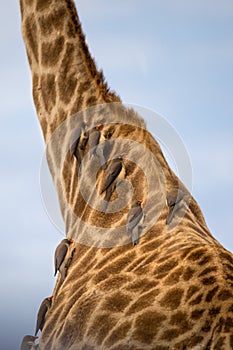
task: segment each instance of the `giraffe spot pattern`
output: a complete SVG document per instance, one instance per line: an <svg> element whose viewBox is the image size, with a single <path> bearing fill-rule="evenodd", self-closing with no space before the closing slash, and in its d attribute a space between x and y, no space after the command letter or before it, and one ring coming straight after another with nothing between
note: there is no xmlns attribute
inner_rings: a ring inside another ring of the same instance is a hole
<svg viewBox="0 0 233 350"><path fill-rule="evenodd" d="M170 323L171 325L176 326L179 330L179 334L185 333L187 331L192 328L192 323L188 320L188 316L187 313L183 312L184 311L179 311L171 316Z"/></svg>
<svg viewBox="0 0 233 350"><path fill-rule="evenodd" d="M165 275L173 269L178 265L178 261L174 259L173 259L169 261L164 264L163 264L159 266L155 269L154 274L158 274L158 275L162 274L166 274Z"/></svg>
<svg viewBox="0 0 233 350"><path fill-rule="evenodd" d="M219 289L219 287L217 286L215 287L207 293L205 300L207 302L211 302L213 298Z"/></svg>
<svg viewBox="0 0 233 350"><path fill-rule="evenodd" d="M59 36L55 39L50 42L46 42L42 43L41 56L41 61L43 66L48 67L53 67L57 65L60 60L60 56L64 48L65 40L63 35Z"/></svg>
<svg viewBox="0 0 233 350"><path fill-rule="evenodd" d="M233 347L233 333L230 337L230 345L232 349Z"/></svg>
<svg viewBox="0 0 233 350"><path fill-rule="evenodd" d="M211 316L215 316L219 314L221 310L221 307L212 307L209 311L209 315Z"/></svg>
<svg viewBox="0 0 233 350"><path fill-rule="evenodd" d="M195 285L191 285L188 289L187 291L186 300L187 302L198 290L199 292L199 287Z"/></svg>
<svg viewBox="0 0 233 350"><path fill-rule="evenodd" d="M37 109L39 110L39 106L38 91L39 89L40 91L41 87L39 84L39 78L38 74L34 73L32 79L32 81L33 97L36 108ZM45 135L47 128L47 122L45 118L42 120L44 121L43 125L41 125L44 136ZM45 123L46 121L46 125Z"/></svg>
<svg viewBox="0 0 233 350"><path fill-rule="evenodd" d="M38 61L38 43L37 28L36 24L33 22L31 18L29 18L25 20L25 34L27 38L27 40L33 55L37 63ZM29 51L28 53L30 59L32 62L32 58Z"/></svg>
<svg viewBox="0 0 233 350"><path fill-rule="evenodd" d="M220 291L218 295L218 299L223 301L229 299L233 297L233 294L228 290L223 290L221 291Z"/></svg>
<svg viewBox="0 0 233 350"><path fill-rule="evenodd" d="M135 252L130 252L132 253L128 253L127 255L117 259L109 264L108 266L99 271L96 275L94 279L97 284L105 279L106 279L113 274L119 273L127 266L129 261L133 260L135 256Z"/></svg>
<svg viewBox="0 0 233 350"><path fill-rule="evenodd" d="M122 274L120 274L117 276L109 277L107 280L101 283L100 282L99 288L104 291L108 291L114 289L114 287L119 289L121 288L128 282L129 278L126 276Z"/></svg>
<svg viewBox="0 0 233 350"><path fill-rule="evenodd" d="M181 268L178 268L167 277L164 282L165 285L174 285L174 284L179 282L181 275L182 277L183 271L183 267L179 267Z"/></svg>
<svg viewBox="0 0 233 350"><path fill-rule="evenodd" d="M198 260L203 257L203 255L207 254L206 253L206 250L204 248L200 248L195 250L187 257L188 259L189 260L194 261Z"/></svg>
<svg viewBox="0 0 233 350"><path fill-rule="evenodd" d="M74 350L77 326L80 338L86 337L80 345L80 349L86 346L86 350L93 348L88 341L88 335L91 344L94 344L96 334L98 340L96 347L113 342L123 339L113 349L130 350L142 349L144 345L138 344L142 338L142 343L149 347L150 341L156 343L161 333L161 327L170 332L169 337L174 337L174 330L180 336L184 330L188 332L189 325L198 319L203 309L203 319L207 318L208 322L204 324L203 331L214 324L215 318L221 311L224 315L221 321L223 330L229 330L232 326L232 318L224 314L226 309L218 309L218 305L223 305L222 301L227 301L227 309L232 310L230 305L229 290L216 288L219 275L209 267L215 256L208 254L208 247L199 246L202 241L194 235L190 246L188 241L195 232L205 234L192 222L189 236L183 229L176 231L177 236L164 234L164 223L167 211L163 209L159 224L151 230L142 244L134 249L134 253L131 257L126 250L119 250L116 255L106 255L108 261L96 269L92 267L101 264L101 253L97 253L93 250L80 250L71 273L63 284L58 281L55 291L56 299L47 330L56 328L56 335L47 333L48 338L62 335L65 343L70 341ZM80 56L87 53L87 47L83 41L82 45L73 45L74 41L69 38L76 36L84 40L79 22L72 1L65 0L66 7L70 8L69 17L65 8L64 12L65 22L57 15L58 5L48 0L40 1L36 4L41 12L39 17L43 26L37 27L45 37L54 33L54 29L63 31L66 41L54 66L52 59L48 61L48 66L42 68L50 68L62 75L68 85L71 80L71 91L64 90L64 99L56 99L65 104L64 110L49 122L45 120L43 129L47 134L59 125L60 120L77 111L88 103L92 104L99 99L99 93L104 91L103 101L108 98L103 87L102 75L97 72L94 64L89 55L87 61L88 78L84 75L76 76L76 69L80 72ZM53 96L48 102L41 89L38 93L38 87L49 85L42 76L37 76L33 84L37 100L38 114L43 115L46 110L51 110ZM59 194L63 191L70 195L72 184L66 184L66 179L70 180L74 170L66 170L70 165L66 159L62 173L64 185L60 186L58 180ZM230 287L232 268L228 266L233 262L227 252L222 258L224 262L223 267ZM126 312L128 306L136 305L137 315L129 315L130 322L122 323L122 315L117 317L117 313ZM181 349L190 348L203 341L203 337L194 336L190 342L182 347L175 344L174 348ZM132 331L137 345L126 344L124 339ZM78 196L76 191L76 196L70 196L78 211L78 206L84 207L83 201L77 201ZM210 309L195 305L199 300L204 303L209 300L213 302ZM163 161L158 147L155 142L151 140L154 153L158 155L159 161ZM186 309L182 302L183 294L194 306ZM49 3L53 4L56 9L50 18L46 16L49 8ZM152 344L153 349L167 350L168 346L159 346ZM147 306L149 310L139 309L143 301L148 301ZM135 134L135 130L124 129L125 135ZM197 290L193 289L187 293L188 286L196 283ZM170 286L180 282L182 289L177 287L172 290ZM141 190L140 183L135 181L137 188L137 196ZM174 266L168 264L172 261L178 259L179 264ZM31 60L33 64L33 48L29 45ZM132 167L130 171L130 176L134 177L136 169ZM138 134L142 140L148 140L148 136ZM35 46L42 39L35 40L37 33L33 38ZM54 156L50 151L51 165L54 160ZM187 226L187 216L181 224ZM159 312L160 306L165 309L164 314ZM88 219L91 210L84 212ZM165 320L170 321L170 326L164 325ZM125 262L119 256L128 256ZM94 77L95 82L91 84L90 76ZM61 58L66 58L66 62L61 64ZM52 347L42 347L50 349L55 347L51 339ZM66 214L64 203L61 211ZM211 282L212 277L216 278L213 286ZM71 51L66 54L69 43ZM123 337L117 338L118 333L122 333ZM46 21L54 22L51 26ZM63 343L58 339L58 345ZM52 47L50 42L50 48L53 55ZM43 51L47 47L40 47ZM139 327L140 320L143 324ZM94 290L92 295L90 288ZM67 40L68 31L70 36ZM99 316L98 322L94 323ZM136 260L140 266L135 264ZM77 185L77 181L72 183ZM142 259L137 258L142 255ZM190 268L186 268L189 263Z"/></svg>
<svg viewBox="0 0 233 350"><path fill-rule="evenodd" d="M128 333L131 328L131 322L127 321L125 322L124 322L115 328L110 334L104 342L104 345L108 347L109 347L116 343L120 340L126 338Z"/></svg>
<svg viewBox="0 0 233 350"><path fill-rule="evenodd" d="M205 269L197 276L201 277L205 275L211 273L209 272L213 272L217 271L217 267L209 267Z"/></svg>
<svg viewBox="0 0 233 350"><path fill-rule="evenodd" d="M201 266L211 262L212 258L210 255L207 255L204 257L203 258L198 264Z"/></svg>
<svg viewBox="0 0 233 350"><path fill-rule="evenodd" d="M53 107L54 107L56 100L56 90L55 79L55 75L51 74L41 75L41 91L44 103L45 109L48 113L51 113Z"/></svg>
<svg viewBox="0 0 233 350"><path fill-rule="evenodd" d="M180 333L178 328L172 328L165 330L162 335L160 339L168 341L171 341L178 337L179 337Z"/></svg>
<svg viewBox="0 0 233 350"><path fill-rule="evenodd" d="M216 350L223 349L224 343L224 337L220 337L215 345L213 349Z"/></svg>
<svg viewBox="0 0 233 350"><path fill-rule="evenodd" d="M201 318L205 310L203 309L197 309L193 311L192 311L191 315L191 319L196 321L197 320Z"/></svg>
<svg viewBox="0 0 233 350"><path fill-rule="evenodd" d="M184 272L183 277L184 280L186 281L190 280L193 276L195 272L195 270L189 267L187 267Z"/></svg>
<svg viewBox="0 0 233 350"><path fill-rule="evenodd" d="M161 300L160 303L160 305L166 308L171 308L169 309L173 310L179 307L184 292L183 289L179 288L174 288L171 290L169 290Z"/></svg>
<svg viewBox="0 0 233 350"><path fill-rule="evenodd" d="M135 322L135 326L134 330L132 334L132 338L146 344L149 344L153 342L153 339L156 335L158 331L162 326L162 322L166 319L166 316L161 313L149 311L145 311L142 315L139 315Z"/></svg>
<svg viewBox="0 0 233 350"><path fill-rule="evenodd" d="M89 336L93 336L93 334L95 335L95 339L96 345L101 345L104 340L111 330L112 329L114 328L116 324L116 320L113 316L106 313L102 313L104 314L97 315L93 321L92 321L87 334Z"/></svg>
<svg viewBox="0 0 233 350"><path fill-rule="evenodd" d="M130 307L126 314L129 315L139 312L151 306L154 302L157 295L159 295L160 291L159 289L155 289L151 291L144 294L135 301Z"/></svg>
<svg viewBox="0 0 233 350"><path fill-rule="evenodd" d="M229 253L225 252L221 252L220 255L220 256L223 260L227 260L229 263L232 268L233 263L233 259Z"/></svg>
<svg viewBox="0 0 233 350"><path fill-rule="evenodd" d="M72 316L72 318L75 318L78 326L76 330L75 331L75 335L80 339L82 339L90 322L91 317L98 303L98 296L93 295L86 299L79 299L77 303L76 302L75 312Z"/></svg>
<svg viewBox="0 0 233 350"><path fill-rule="evenodd" d="M144 292L148 291L153 288L157 286L159 282L152 279L150 280L146 278L138 278L137 280L131 283L128 283L125 289L130 292ZM143 285L143 289L142 287Z"/></svg>
<svg viewBox="0 0 233 350"><path fill-rule="evenodd" d="M110 348L112 349L109 350L142 350L134 345L131 345L125 344L125 340L124 342Z"/></svg>
<svg viewBox="0 0 233 350"><path fill-rule="evenodd" d="M225 333L229 333L229 332L233 333L233 318L227 317L224 323L225 323L224 326L224 331Z"/></svg>
<svg viewBox="0 0 233 350"><path fill-rule="evenodd" d="M192 349L192 347L193 347L201 343L202 343L203 339L203 337L198 335L197 335L193 337L192 337L188 345L190 346L186 349Z"/></svg>
<svg viewBox="0 0 233 350"><path fill-rule="evenodd" d="M65 11L64 7L61 7L57 9L52 13L48 15L44 15L40 17L39 16L38 22L40 27L41 35L44 37L51 35L55 30L58 31L62 31L64 24L64 15Z"/></svg>
<svg viewBox="0 0 233 350"><path fill-rule="evenodd" d="M203 286L204 285L211 285L215 283L216 282L216 278L213 276L210 277L202 279Z"/></svg>
<svg viewBox="0 0 233 350"><path fill-rule="evenodd" d="M107 253L105 257L106 258L101 259L101 260L94 268L99 270L100 269L107 265L108 265L110 260L112 261L119 256L119 252L122 253L127 251L129 249L125 246L124 246L117 249L112 249L109 251Z"/></svg>
<svg viewBox="0 0 233 350"><path fill-rule="evenodd" d="M205 323L201 329L203 332L208 333L210 330L211 326L211 322L209 318L207 318L205 322Z"/></svg>
<svg viewBox="0 0 233 350"><path fill-rule="evenodd" d="M49 7L52 4L53 0L37 0L36 12L37 11L42 11Z"/></svg>
<svg viewBox="0 0 233 350"><path fill-rule="evenodd" d="M70 101L74 94L74 92L78 83L78 79L75 73L76 71L75 65L74 62L75 49L73 44L69 43L67 43L63 59L61 64L60 73L58 81L59 94L60 98L64 103L68 103ZM69 84L64 83L69 80ZM81 96L80 92L78 95Z"/></svg>
<svg viewBox="0 0 233 350"><path fill-rule="evenodd" d="M131 300L131 297L119 291L114 294L110 296L107 296L106 299L103 304L103 309L114 313L117 312L123 312L126 307L127 307Z"/></svg>
<svg viewBox="0 0 233 350"><path fill-rule="evenodd" d="M82 346L81 350L95 350L93 346L87 345L86 344Z"/></svg>
<svg viewBox="0 0 233 350"><path fill-rule="evenodd" d="M200 303L201 303L203 297L203 293L200 293L195 299L189 302L189 305L196 305Z"/></svg>

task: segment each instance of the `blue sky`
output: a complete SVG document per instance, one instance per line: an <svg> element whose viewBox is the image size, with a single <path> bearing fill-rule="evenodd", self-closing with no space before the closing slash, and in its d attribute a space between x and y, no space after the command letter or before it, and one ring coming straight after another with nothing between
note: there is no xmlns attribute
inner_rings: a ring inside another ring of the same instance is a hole
<svg viewBox="0 0 233 350"><path fill-rule="evenodd" d="M77 0L79 13L91 52L95 57L99 68L103 68L105 76L110 85L121 97L125 102L143 106L156 111L165 117L175 128L183 140L190 155L193 172L193 194L200 205L210 229L216 238L229 250L233 251L233 224L231 218L233 210L233 56L233 8L231 0L197 0L193 1L177 0L164 1L150 0L143 1L133 0L106 1ZM40 194L39 179L40 162L44 151L44 146L31 95L31 79L20 31L20 15L18 1L10 0L0 4L1 47L0 64L0 94L1 98L0 113L1 122L0 139L1 180L0 184L1 202L1 286L0 295L2 303L1 310L0 344L6 349L15 349L24 334L34 332L36 312L41 300L52 292L55 282L53 275L53 252L62 236L51 223L44 209Z"/></svg>

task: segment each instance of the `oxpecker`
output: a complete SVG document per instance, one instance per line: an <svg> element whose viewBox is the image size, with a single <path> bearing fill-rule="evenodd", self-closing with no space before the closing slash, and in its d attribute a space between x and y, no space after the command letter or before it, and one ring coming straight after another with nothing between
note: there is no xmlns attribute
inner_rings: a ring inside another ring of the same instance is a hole
<svg viewBox="0 0 233 350"><path fill-rule="evenodd" d="M67 272L70 265L72 261L74 253L75 253L76 249L74 248L71 253L69 257L66 262L61 265L59 270L61 274L61 278L63 282L64 281L67 275Z"/></svg>
<svg viewBox="0 0 233 350"><path fill-rule="evenodd" d="M112 143L108 140L110 140L112 136L112 132L108 131L104 136L104 144L103 142L102 152L99 157L100 158L100 162L102 167L102 169L106 170L107 166L107 161L109 157Z"/></svg>
<svg viewBox="0 0 233 350"><path fill-rule="evenodd" d="M81 170L81 165L83 154L83 152L85 149L88 139L87 123L83 122L82 123L82 124L74 130L71 140L70 145L70 157L71 159L74 155L77 160L80 172Z"/></svg>
<svg viewBox="0 0 233 350"><path fill-rule="evenodd" d="M182 200L184 197L184 193L183 191L179 189L179 191L175 190L173 190L167 194L167 198L168 214L166 221L166 223L168 226L171 222L175 214L180 208L182 205Z"/></svg>
<svg viewBox="0 0 233 350"><path fill-rule="evenodd" d="M102 126L102 124L98 124L95 128L90 131L89 136L89 142L90 158L95 155L97 155L96 150L97 152L97 147L99 143L101 136L101 132L100 130Z"/></svg>
<svg viewBox="0 0 233 350"><path fill-rule="evenodd" d="M134 246L137 244L138 244L140 232L144 221L144 214L141 205L143 201L141 200L137 200L132 206L127 215L126 228L127 235L128 234L132 236L132 242Z"/></svg>
<svg viewBox="0 0 233 350"><path fill-rule="evenodd" d="M21 344L21 348L19 349L24 350L31 350L36 349L35 340L39 337L37 336L26 335L23 339Z"/></svg>
<svg viewBox="0 0 233 350"><path fill-rule="evenodd" d="M60 268L60 267L66 256L69 246L69 245L73 243L73 240L69 239L63 239L57 247L55 251L54 260L55 271L54 276L56 276L57 272Z"/></svg>
<svg viewBox="0 0 233 350"><path fill-rule="evenodd" d="M46 317L47 312L51 306L52 302L53 295L44 299L41 304L37 315L37 319L35 335L35 337L40 329L42 331L43 328L45 323Z"/></svg>
<svg viewBox="0 0 233 350"><path fill-rule="evenodd" d="M106 202L103 208L102 207L102 211L105 211L108 203L112 194L115 189L117 184L119 184L119 182L125 178L126 174L126 170L125 166L123 162L123 157L124 153L123 153L111 161L107 168L105 183L101 192L101 194L105 192L105 198L104 198Z"/></svg>

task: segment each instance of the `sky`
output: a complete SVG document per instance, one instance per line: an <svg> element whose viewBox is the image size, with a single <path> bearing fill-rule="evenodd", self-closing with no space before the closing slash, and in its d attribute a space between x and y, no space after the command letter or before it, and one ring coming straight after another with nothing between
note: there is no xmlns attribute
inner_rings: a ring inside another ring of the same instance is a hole
<svg viewBox="0 0 233 350"><path fill-rule="evenodd" d="M171 124L183 141L191 161L193 181L192 193L198 202L204 214L208 226L213 234L228 250L233 251L233 224L231 218L233 210L233 63L233 8L231 0L197 0L193 1L177 0L144 0L111 0L76 0L80 17L90 50L96 60L98 67L102 69L111 88L117 92L125 103L135 104L156 112ZM51 295L55 282L53 275L53 254L56 246L62 238L62 234L54 227L44 208L39 182L40 166L45 147L33 104L31 93L31 79L24 46L21 36L19 4L17 0L11 0L0 3L0 38L1 42L0 67L0 118L1 122L0 135L0 143L1 179L0 183L1 239L0 250L1 281L0 344L5 350L18 348L23 335L34 333L36 315L40 302L47 296ZM157 127L148 119L149 131Z"/></svg>

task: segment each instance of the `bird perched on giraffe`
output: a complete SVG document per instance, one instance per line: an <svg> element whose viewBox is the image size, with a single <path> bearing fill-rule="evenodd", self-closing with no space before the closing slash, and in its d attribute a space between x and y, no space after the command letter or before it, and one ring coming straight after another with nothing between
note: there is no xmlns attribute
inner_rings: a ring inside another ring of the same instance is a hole
<svg viewBox="0 0 233 350"><path fill-rule="evenodd" d="M126 226L126 231L128 235L131 235L132 242L134 246L138 244L139 240L139 238L142 227L145 217L141 206L143 202L143 200L138 200L133 203L133 204L127 215Z"/></svg>
<svg viewBox="0 0 233 350"><path fill-rule="evenodd" d="M35 340L38 339L38 336L26 335L25 337L24 335L23 341L22 339L20 350L35 350L37 347L36 343L35 345Z"/></svg>
<svg viewBox="0 0 233 350"><path fill-rule="evenodd" d="M73 244L73 240L69 238L65 238L67 239L63 239L57 247L55 251L54 258L54 263L55 271L54 276L56 276L57 272L60 268L66 256L70 245Z"/></svg>
<svg viewBox="0 0 233 350"><path fill-rule="evenodd" d="M40 329L41 332L42 331L45 323L46 321L46 315L52 304L53 295L49 297L45 298L42 302L39 308L37 316L36 328L35 333L35 337Z"/></svg>
<svg viewBox="0 0 233 350"><path fill-rule="evenodd" d="M178 211L180 209L183 207L184 192L180 188L179 191L176 189L174 189L169 192L168 191L166 202L167 202L168 210L168 215L166 220L166 224L169 225L172 221L175 215Z"/></svg>
<svg viewBox="0 0 233 350"><path fill-rule="evenodd" d="M104 198L105 202L103 206L102 211L106 211L107 206L112 194L116 187L126 176L126 169L125 165L123 161L123 157L126 153L121 153L120 155L113 159L112 159L107 168L105 182L101 192L102 195L105 191L105 196Z"/></svg>
<svg viewBox="0 0 233 350"><path fill-rule="evenodd" d="M75 129L72 135L70 143L70 158L74 157L73 156L77 159L79 170L81 173L81 166L83 155L86 145L88 141L89 134L87 128L87 122L82 122L81 125L76 128Z"/></svg>
<svg viewBox="0 0 233 350"><path fill-rule="evenodd" d="M61 280L64 281L67 275L68 269L70 266L73 259L74 254L76 250L76 248L73 248L69 257L66 262L62 263L59 269L59 271L61 275Z"/></svg>
<svg viewBox="0 0 233 350"><path fill-rule="evenodd" d="M94 156L98 156L97 147L102 138L101 129L103 126L102 124L98 124L98 125L94 127L94 128L89 131L89 145L90 159Z"/></svg>

